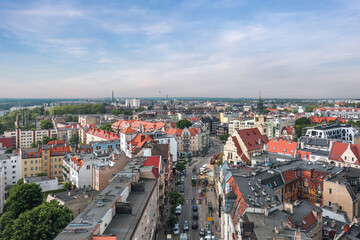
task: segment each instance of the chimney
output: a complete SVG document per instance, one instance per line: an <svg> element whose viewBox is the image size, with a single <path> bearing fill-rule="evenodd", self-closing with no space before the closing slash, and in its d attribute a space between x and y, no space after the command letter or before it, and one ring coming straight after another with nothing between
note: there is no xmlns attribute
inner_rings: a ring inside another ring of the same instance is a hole
<svg viewBox="0 0 360 240"><path fill-rule="evenodd" d="M279 226L278 228L275 224L274 230L276 236L277 235L281 232L280 231Z"/></svg>
<svg viewBox="0 0 360 240"><path fill-rule="evenodd" d="M335 222L334 218L331 222L331 227L334 228L336 224L336 220Z"/></svg>
<svg viewBox="0 0 360 240"><path fill-rule="evenodd" d="M291 203L284 202L284 210L290 213L291 214L293 214L293 209L294 205Z"/></svg>

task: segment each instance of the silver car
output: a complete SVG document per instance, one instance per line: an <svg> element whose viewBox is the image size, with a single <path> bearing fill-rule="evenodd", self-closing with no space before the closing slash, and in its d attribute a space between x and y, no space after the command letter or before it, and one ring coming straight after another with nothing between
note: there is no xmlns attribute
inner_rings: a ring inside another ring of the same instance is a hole
<svg viewBox="0 0 360 240"><path fill-rule="evenodd" d="M188 231L189 229L189 225L188 221L187 222L185 219L184 224L183 230L185 231Z"/></svg>
<svg viewBox="0 0 360 240"><path fill-rule="evenodd" d="M173 236L179 235L180 231L179 233L179 224L178 223L174 225L173 235L175 235Z"/></svg>

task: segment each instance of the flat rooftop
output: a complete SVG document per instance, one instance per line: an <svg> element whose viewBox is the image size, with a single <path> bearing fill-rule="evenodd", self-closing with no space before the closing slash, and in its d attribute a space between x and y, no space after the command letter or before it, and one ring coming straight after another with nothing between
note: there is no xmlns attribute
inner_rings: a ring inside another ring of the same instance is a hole
<svg viewBox="0 0 360 240"><path fill-rule="evenodd" d="M148 179L141 179L138 181L143 181L145 184L145 192L131 192L128 197L127 202L132 202L132 214L116 214L103 234L104 235L116 235L118 240L130 240L132 235L143 212L146 206L146 204L156 184L156 180Z"/></svg>

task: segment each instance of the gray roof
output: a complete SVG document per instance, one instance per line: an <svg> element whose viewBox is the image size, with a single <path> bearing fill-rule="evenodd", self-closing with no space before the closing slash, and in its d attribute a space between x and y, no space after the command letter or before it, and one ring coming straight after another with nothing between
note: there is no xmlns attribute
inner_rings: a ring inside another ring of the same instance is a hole
<svg viewBox="0 0 360 240"><path fill-rule="evenodd" d="M28 183L35 183L39 182L53 180L51 179L47 176L37 176L35 177L31 177L25 178L25 181Z"/></svg>
<svg viewBox="0 0 360 240"><path fill-rule="evenodd" d="M328 139L321 138L309 137L303 136L297 141L300 143L305 143L307 145L325 146L329 146L330 144L330 140Z"/></svg>
<svg viewBox="0 0 360 240"><path fill-rule="evenodd" d="M85 194L90 195L95 194L93 195L98 195L99 193L99 191L93 190L88 190L85 188L81 188L79 189L68 191L62 192L54 194L52 194L52 196L59 200L60 200L65 203L71 200L77 199L76 198L77 196Z"/></svg>

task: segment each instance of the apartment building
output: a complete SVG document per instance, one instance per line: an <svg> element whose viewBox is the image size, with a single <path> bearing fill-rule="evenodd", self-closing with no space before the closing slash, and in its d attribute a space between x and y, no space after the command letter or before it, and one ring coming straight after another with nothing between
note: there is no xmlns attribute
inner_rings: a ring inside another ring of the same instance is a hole
<svg viewBox="0 0 360 240"><path fill-rule="evenodd" d="M349 126L342 124L335 124L331 125L325 125L317 126L311 129L307 129L306 136L309 137L313 137L329 139L336 139L349 143L354 143L354 139L355 135L359 132L357 130Z"/></svg>
<svg viewBox="0 0 360 240"><path fill-rule="evenodd" d="M76 239L80 240L115 239L122 239L126 240L135 239L157 239L156 232L158 232L159 208L158 199L159 189L158 178L153 173L153 169L146 166L141 170L136 170L132 171L132 169L140 168L143 162L139 161L131 161L123 170L113 177L109 185L63 230L55 239L60 240ZM80 225L77 223L86 221L87 225Z"/></svg>
<svg viewBox="0 0 360 240"><path fill-rule="evenodd" d="M3 169L4 181L5 187L11 186L16 184L18 180L22 178L22 163L21 156L18 154L1 154L0 157L0 165Z"/></svg>
<svg viewBox="0 0 360 240"><path fill-rule="evenodd" d="M126 156L124 152L120 152L120 154L118 155L114 155L112 158L107 161L103 161L99 163L94 165L92 169L93 170L92 175L93 176L92 181L92 185L93 189L94 189L101 192L102 191L108 186L113 175L119 172L129 163L131 159Z"/></svg>
<svg viewBox="0 0 360 240"><path fill-rule="evenodd" d="M98 164L107 162L102 159L97 157L94 153L81 154L69 153L64 157L63 162L63 166L62 173L66 181L70 181L73 186L76 186L76 188L92 187L93 181L93 168Z"/></svg>
<svg viewBox="0 0 360 240"><path fill-rule="evenodd" d="M245 162L249 161L253 153L262 151L262 149L269 141L266 135L261 134L258 128L251 128L249 129L244 129L236 131L229 138L224 147L224 157L226 161L231 162Z"/></svg>
<svg viewBox="0 0 360 240"><path fill-rule="evenodd" d="M331 150L329 156L328 161L333 164L340 167L345 167L360 168L360 145L338 142L333 142Z"/></svg>
<svg viewBox="0 0 360 240"><path fill-rule="evenodd" d="M331 208L333 212L342 211L346 213L351 223L355 218L360 216L360 202L359 198L360 194L359 186L360 182L360 169L346 168L344 171L324 181L323 201L323 205Z"/></svg>
<svg viewBox="0 0 360 240"><path fill-rule="evenodd" d="M167 123L165 122L153 121L153 122L138 120L120 120L112 124L112 128L116 133L120 133L122 131L128 128L130 128L137 132L143 133L152 132L157 130L161 130L165 127L167 127Z"/></svg>
<svg viewBox="0 0 360 240"><path fill-rule="evenodd" d="M20 154L22 162L22 178L31 177L37 176L40 173L46 173L49 178L54 178L63 179L62 169L64 156L71 151L71 147L63 142L65 141L58 140L56 141L51 141L46 145L42 145L37 148L28 148L20 149Z"/></svg>
<svg viewBox="0 0 360 240"><path fill-rule="evenodd" d="M189 156L197 156L200 154L206 153L209 147L210 131L205 127L193 128L178 129L172 128L166 128L164 132L166 134L174 136L177 142L177 146L178 156L184 155Z"/></svg>
<svg viewBox="0 0 360 240"><path fill-rule="evenodd" d="M235 131L243 129L247 129L255 127L254 126L254 119L243 119L245 120L234 119L229 122L229 134L232 135Z"/></svg>
<svg viewBox="0 0 360 240"><path fill-rule="evenodd" d="M345 119L350 119L355 120L355 121L360 119L360 109L356 108L338 108L340 107L332 108L328 107L325 107L321 108L317 108L313 109L313 113L319 116L330 117L339 117Z"/></svg>
<svg viewBox="0 0 360 240"><path fill-rule="evenodd" d="M91 125L95 125L96 126L100 125L100 116L98 115L79 115L78 120L79 124L83 126Z"/></svg>
<svg viewBox="0 0 360 240"><path fill-rule="evenodd" d="M91 144L89 143L93 142L108 140L118 140L120 139L120 135L116 133L112 132L109 132L104 130L98 129L94 127L90 127L88 131L86 132L86 136L85 143L87 144Z"/></svg>
<svg viewBox="0 0 360 240"><path fill-rule="evenodd" d="M43 136L56 137L57 133L56 129L42 130L36 130L22 131L21 129L17 129L14 131L8 131L4 132L4 137L9 137L15 140L15 148L30 148L32 143L39 141L37 140L42 140Z"/></svg>

